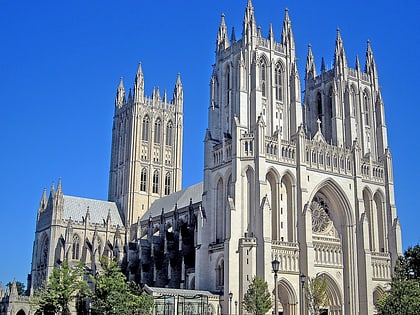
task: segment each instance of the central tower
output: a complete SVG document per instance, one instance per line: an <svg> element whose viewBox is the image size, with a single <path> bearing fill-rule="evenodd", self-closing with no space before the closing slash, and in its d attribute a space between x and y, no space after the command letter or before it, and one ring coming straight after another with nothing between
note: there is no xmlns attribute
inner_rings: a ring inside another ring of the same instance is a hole
<svg viewBox="0 0 420 315"><path fill-rule="evenodd" d="M144 96L144 77L140 63L135 79L133 93L131 88L127 99L122 78L117 90L112 135L112 143L109 188L109 200L117 203L126 227L132 226L147 210L154 200L181 189L182 181L182 146L183 124L183 89L180 75L178 74L171 102L168 101L166 91L162 99L158 88L154 88L151 99Z"/></svg>

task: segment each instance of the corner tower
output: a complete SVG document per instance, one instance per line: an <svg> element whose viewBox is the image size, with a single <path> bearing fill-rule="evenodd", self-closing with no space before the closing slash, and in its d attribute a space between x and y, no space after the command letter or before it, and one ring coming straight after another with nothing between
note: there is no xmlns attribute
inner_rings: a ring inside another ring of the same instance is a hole
<svg viewBox="0 0 420 315"><path fill-rule="evenodd" d="M127 98L122 78L117 90L113 123L109 191L109 200L117 202L126 227L129 227L137 222L138 218L142 216L156 199L181 189L182 181L182 151L183 119L183 89L180 75L178 74L171 102L168 101L166 91L162 99L158 88L153 89L152 97L145 97L144 92L144 77L140 63L138 68L134 84L134 93L130 90Z"/></svg>

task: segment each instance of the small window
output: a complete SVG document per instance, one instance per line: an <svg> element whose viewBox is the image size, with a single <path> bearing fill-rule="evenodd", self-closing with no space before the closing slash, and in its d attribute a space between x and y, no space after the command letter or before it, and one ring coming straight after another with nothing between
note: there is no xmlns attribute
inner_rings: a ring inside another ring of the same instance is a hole
<svg viewBox="0 0 420 315"><path fill-rule="evenodd" d="M159 191L159 172L156 170L153 175L153 185L152 192L154 193L158 193Z"/></svg>
<svg viewBox="0 0 420 315"><path fill-rule="evenodd" d="M161 120L158 118L155 122L155 126L154 143L160 144L158 143L160 143L161 135Z"/></svg>
<svg viewBox="0 0 420 315"><path fill-rule="evenodd" d="M75 260L79 260L80 250L80 239L78 235L74 235L73 237L72 252L72 259Z"/></svg>
<svg viewBox="0 0 420 315"><path fill-rule="evenodd" d="M171 176L169 172L168 172L165 177L165 195L169 195L171 190Z"/></svg>
<svg viewBox="0 0 420 315"><path fill-rule="evenodd" d="M146 191L147 172L146 168L143 168L141 172L140 185L140 191Z"/></svg>
<svg viewBox="0 0 420 315"><path fill-rule="evenodd" d="M173 125L171 121L169 121L166 127L166 145L168 146L172 146L173 129Z"/></svg>
<svg viewBox="0 0 420 315"><path fill-rule="evenodd" d="M147 115L143 118L142 129L142 140L144 141L148 141L149 139L149 117Z"/></svg>
<svg viewBox="0 0 420 315"><path fill-rule="evenodd" d="M263 98L264 97L266 97L266 82L267 72L266 65L264 60L261 60L260 73L261 90Z"/></svg>
<svg viewBox="0 0 420 315"><path fill-rule="evenodd" d="M276 100L279 101L283 101L283 75L282 70L280 64L278 64L276 65L275 76L275 90ZM277 117L277 112L276 114L276 119Z"/></svg>

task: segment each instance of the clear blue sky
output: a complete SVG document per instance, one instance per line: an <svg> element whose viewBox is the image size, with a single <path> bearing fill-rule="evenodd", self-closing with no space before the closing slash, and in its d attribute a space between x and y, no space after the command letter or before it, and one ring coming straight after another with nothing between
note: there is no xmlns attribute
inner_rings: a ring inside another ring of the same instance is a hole
<svg viewBox="0 0 420 315"><path fill-rule="evenodd" d="M202 181L204 131L206 126L211 66L214 62L215 41L221 13L225 12L228 28L235 27L237 39L241 37L243 16L247 0L113 1L86 0L64 1L0 1L0 149L1 180L0 251L0 280L3 284L15 278L26 283L26 276L30 271L37 208L44 186L49 190L52 182L62 178L64 194L100 199L107 199L112 119L115 93L120 76L124 77L126 89L132 86L138 63L142 61L146 93L150 96L155 85L172 94L177 74L181 73L184 86L185 113L183 187ZM318 70L323 55L328 66L333 60L336 31L340 27L349 64L354 66L356 54L364 65L366 42L370 38L376 61L385 105L389 139L394 165L396 205L403 228L403 247L420 243L420 202L418 185L420 173L420 144L418 128L420 102L416 96L419 89L420 2L416 0L400 1L372 1L254 0L256 19L266 37L268 33L269 23L273 23L275 38L280 40L284 9L289 8L297 48L301 79L305 65L307 46L311 42Z"/></svg>

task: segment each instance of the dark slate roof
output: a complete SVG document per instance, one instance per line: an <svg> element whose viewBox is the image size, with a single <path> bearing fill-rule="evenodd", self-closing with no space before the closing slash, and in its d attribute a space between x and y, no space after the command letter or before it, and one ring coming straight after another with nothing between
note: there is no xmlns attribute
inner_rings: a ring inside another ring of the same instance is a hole
<svg viewBox="0 0 420 315"><path fill-rule="evenodd" d="M83 221L82 217L86 216L87 209L89 206L90 221L91 223L100 224L104 224L106 221L109 212L111 219L111 225L116 226L123 226L122 220L118 210L117 205L113 202L70 196L64 195L64 219L71 219L75 221Z"/></svg>
<svg viewBox="0 0 420 315"><path fill-rule="evenodd" d="M190 204L190 198L192 198L193 205L194 204L202 201L203 185L202 181L200 183L193 185L182 190L171 194L167 196L160 198L154 201L149 209L145 213L142 218L144 220L149 218L150 216L155 217L161 215L163 207L165 213L173 211L176 203L179 210L180 209L186 207Z"/></svg>

